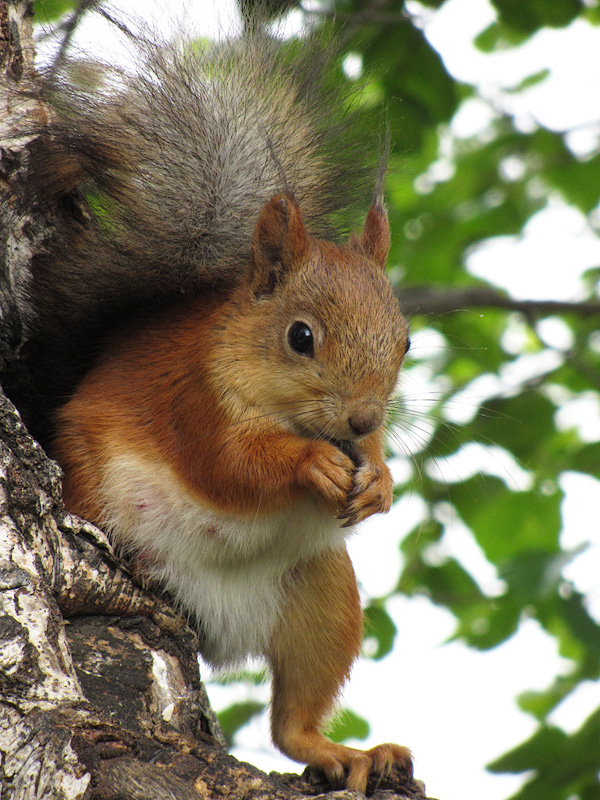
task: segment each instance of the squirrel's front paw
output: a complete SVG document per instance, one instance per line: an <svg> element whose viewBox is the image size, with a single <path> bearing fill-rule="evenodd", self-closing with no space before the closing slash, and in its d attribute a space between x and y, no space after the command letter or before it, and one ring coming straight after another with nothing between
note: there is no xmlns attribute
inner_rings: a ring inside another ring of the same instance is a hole
<svg viewBox="0 0 600 800"><path fill-rule="evenodd" d="M393 480L389 470L385 463L367 460L358 466L354 474L353 486L348 495L348 502L346 510L337 518L345 520L343 527L349 527L376 513L386 513L390 509L393 498Z"/></svg>
<svg viewBox="0 0 600 800"><path fill-rule="evenodd" d="M353 479L355 467L351 459L338 448L324 440L315 440L309 447L299 467L298 478L300 485L305 487L315 494L323 498L337 513L346 511L348 507L348 496L354 484Z"/></svg>

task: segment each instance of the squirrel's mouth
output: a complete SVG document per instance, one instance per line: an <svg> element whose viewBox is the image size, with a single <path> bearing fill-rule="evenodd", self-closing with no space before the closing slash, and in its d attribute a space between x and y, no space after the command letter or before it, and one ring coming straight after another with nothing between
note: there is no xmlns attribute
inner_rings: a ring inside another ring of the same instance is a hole
<svg viewBox="0 0 600 800"><path fill-rule="evenodd" d="M358 452L357 445L365 436L359 435L348 438L341 438L319 429L315 430L308 427L295 426L296 432L303 437L314 440L321 439L329 442L340 450L350 458L358 467L360 459Z"/></svg>
<svg viewBox="0 0 600 800"><path fill-rule="evenodd" d="M300 435L309 439L314 440L320 439L327 441L339 449L353 461L357 467L362 460L358 453L357 446L357 440L353 439L343 439L317 431L305 430L296 430Z"/></svg>
<svg viewBox="0 0 600 800"><path fill-rule="evenodd" d="M330 439L331 443L337 447L352 460L354 464L357 468L361 465L363 460L356 446L356 441L352 440L342 440Z"/></svg>

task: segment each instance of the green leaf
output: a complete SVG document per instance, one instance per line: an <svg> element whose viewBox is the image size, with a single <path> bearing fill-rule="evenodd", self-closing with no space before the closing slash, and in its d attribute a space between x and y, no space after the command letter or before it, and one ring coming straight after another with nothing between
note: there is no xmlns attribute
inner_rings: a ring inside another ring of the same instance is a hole
<svg viewBox="0 0 600 800"><path fill-rule="evenodd" d="M529 740L488 766L491 771L519 773L531 769L535 770L534 775L511 800L565 800L572 797L598 798L600 789L599 775L600 765L600 752L598 745L600 738L600 709L596 709L575 734L569 735L554 727L542 727Z"/></svg>
<svg viewBox="0 0 600 800"><path fill-rule="evenodd" d="M247 701L233 704L218 714L219 722L228 745L232 744L235 733L255 716L264 710L266 704L258 701Z"/></svg>
<svg viewBox="0 0 600 800"><path fill-rule="evenodd" d="M370 726L366 720L350 710L343 710L337 714L327 727L327 734L330 739L335 742L342 742L348 739L357 739L362 740L366 739L370 732Z"/></svg>
<svg viewBox="0 0 600 800"><path fill-rule="evenodd" d="M584 19L592 25L600 25L600 5L596 4L596 5L590 8L585 9L582 15Z"/></svg>
<svg viewBox="0 0 600 800"><path fill-rule="evenodd" d="M600 179L600 155L580 162L569 154L562 157L561 162L548 165L541 173L547 182L559 189L567 201L578 207L586 214L596 207L600 199L600 187L598 183Z"/></svg>
<svg viewBox="0 0 600 800"><path fill-rule="evenodd" d="M537 550L544 553L559 553L558 541L561 519L560 514L561 492L557 491L550 497L540 491L510 492L498 478L476 478L452 486L451 498L461 517L474 533L486 556L492 563L501 565L517 555Z"/></svg>
<svg viewBox="0 0 600 800"><path fill-rule="evenodd" d="M558 607L553 611L557 616L568 628L570 634L584 646L586 654L586 661L593 660L592 667L594 671L591 677L597 677L600 669L600 628L588 611L586 598L576 591L572 591L569 597L558 597Z"/></svg>
<svg viewBox="0 0 600 800"><path fill-rule="evenodd" d="M499 21L495 21L477 36L474 41L475 46L483 52L488 53L505 50L520 45L528 38L529 35L508 26Z"/></svg>
<svg viewBox="0 0 600 800"><path fill-rule="evenodd" d="M574 550L555 553L548 553L537 550L524 552L504 562L499 571L499 576L507 582L510 592L531 601L535 598L540 598L556 592L558 586L562 581L562 570L580 553L586 549L585 546Z"/></svg>
<svg viewBox="0 0 600 800"><path fill-rule="evenodd" d="M577 471L584 473L588 473L596 477L600 478L600 443L594 443L582 447L577 451L574 467Z"/></svg>
<svg viewBox="0 0 600 800"><path fill-rule="evenodd" d="M373 602L364 609L364 618L365 640L374 640L377 644L377 648L374 654L370 656L373 660L379 660L391 652L397 630L396 626L387 612L381 603Z"/></svg>
<svg viewBox="0 0 600 800"><path fill-rule="evenodd" d="M493 4L498 11L503 22L517 31L532 33L544 26L553 27L564 27L574 20L583 9L581 3L576 0L530 0L523 2L519 0L492 0Z"/></svg>
<svg viewBox="0 0 600 800"><path fill-rule="evenodd" d="M518 704L521 709L535 716L540 722L563 700L571 693L584 678L579 670L578 670L566 676L558 676L552 685L547 689L543 691L527 691L520 694L518 698Z"/></svg>
<svg viewBox="0 0 600 800"><path fill-rule="evenodd" d="M432 566L424 562L424 558L427 554L426 550L422 556L413 559L407 564L399 581L398 590L408 595L425 594L436 604L447 606L459 617L465 614L477 613L484 598L475 581L455 559L448 558L444 563L438 566Z"/></svg>
<svg viewBox="0 0 600 800"><path fill-rule="evenodd" d="M519 93L544 81L550 74L550 70L546 68L540 70L537 72L526 77L517 85L505 90L509 93Z"/></svg>
<svg viewBox="0 0 600 800"><path fill-rule="evenodd" d="M34 0L33 6L34 10L34 21L44 24L55 20L61 17L70 11L74 10L77 4L76 0Z"/></svg>
<svg viewBox="0 0 600 800"><path fill-rule="evenodd" d="M491 599L484 603L466 608L458 614L459 622L453 639L463 639L469 646L482 650L492 649L516 633L523 613L523 604L508 595L504 597Z"/></svg>
<svg viewBox="0 0 600 800"><path fill-rule="evenodd" d="M543 455L542 445L555 432L554 421L556 410L554 405L549 399L538 392L525 391L513 398L492 400L486 402L484 411L479 421L479 427L484 441L489 441L501 446L516 456L519 461L527 467L532 463L539 463L538 458Z"/></svg>
<svg viewBox="0 0 600 800"><path fill-rule="evenodd" d="M529 739L508 753L502 756L487 766L490 771L497 772L521 773L531 769L538 769L551 767L562 754L568 739L567 735L561 730L555 727L544 726Z"/></svg>

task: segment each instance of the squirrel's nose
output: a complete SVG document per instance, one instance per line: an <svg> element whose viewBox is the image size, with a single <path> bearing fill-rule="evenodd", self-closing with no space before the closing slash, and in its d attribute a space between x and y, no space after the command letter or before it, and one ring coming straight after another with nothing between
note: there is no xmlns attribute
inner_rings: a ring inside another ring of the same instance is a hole
<svg viewBox="0 0 600 800"><path fill-rule="evenodd" d="M353 434L357 436L364 436L373 432L380 426L383 420L383 409L377 405L370 403L363 406L352 409L348 417L348 424Z"/></svg>

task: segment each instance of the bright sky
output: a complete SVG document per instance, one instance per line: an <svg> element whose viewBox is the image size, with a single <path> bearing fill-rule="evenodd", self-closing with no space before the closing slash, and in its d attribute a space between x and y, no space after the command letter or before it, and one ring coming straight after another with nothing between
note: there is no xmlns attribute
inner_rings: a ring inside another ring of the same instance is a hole
<svg viewBox="0 0 600 800"><path fill-rule="evenodd" d="M557 655L554 643L532 619L522 624L516 637L489 653L475 653L457 642L444 644L454 631L453 616L423 600L398 598L388 608L400 630L394 654L379 662L360 661L343 698L350 707L370 720L372 733L367 745L390 740L412 747L416 760L415 776L425 779L429 795L445 800L484 797L488 800L504 800L518 788L521 777L490 775L483 766L534 732L534 720L517 709L513 698L523 690L543 689L569 665ZM458 136L483 135L496 107L511 110L523 130L529 130L535 119L556 130L576 129L566 139L575 152L586 154L599 144L598 93L600 86L600 30L578 22L565 31L543 31L518 51L484 56L470 44L474 36L489 25L495 15L487 0L449 0L437 14L412 3L411 9L422 16L428 38L441 54L450 72L458 79L478 85L483 100L469 100L453 119L452 132ZM580 275L585 268L600 263L600 242L583 216L554 197L546 208L531 219L521 237L503 237L474 251L467 264L474 273L522 298L580 298L582 291ZM394 587L400 570L399 540L420 520L424 507L416 494L400 500L385 520L369 520L349 546L365 595L380 595ZM568 495L563 506L563 541L569 548L590 540L597 543L566 572L581 590L590 592L594 613L600 618L598 531L589 510L600 494L600 483L583 475L567 474L561 482ZM242 731L234 754L267 770L298 770L269 746L268 723L264 717ZM460 559L485 589L494 592L499 582L468 531L455 523L440 547ZM484 470L524 485L529 477L513 463L504 463L502 454L475 448L459 463L441 465L448 478L481 462ZM556 710L552 721L573 731L600 702L600 685L588 683ZM588 440L600 439L600 415L595 397L564 408L558 421L566 426L578 423ZM218 3L220 22L216 21L210 2L182 3L202 30L215 34L236 16L232 1ZM165 21L179 15L177 3L145 0L122 3L129 13L154 14L164 30ZM463 417L499 388L498 378L476 385L455 412ZM247 697L246 687L208 687L216 708ZM502 91L547 66L551 77L519 96ZM565 325L548 323L542 332L559 351L568 346ZM436 346L431 331L414 342L415 349ZM520 327L516 321L506 336L518 352ZM553 364L524 360L520 368L543 371ZM92 36L106 56L106 38L95 25ZM252 689L255 696L268 698L266 686ZM426 371L414 375L427 388ZM501 376L500 382L519 379L511 374ZM399 458L395 467L401 472L407 468ZM506 170L519 170L519 164L506 164Z"/></svg>

